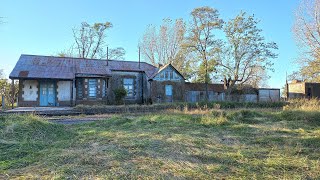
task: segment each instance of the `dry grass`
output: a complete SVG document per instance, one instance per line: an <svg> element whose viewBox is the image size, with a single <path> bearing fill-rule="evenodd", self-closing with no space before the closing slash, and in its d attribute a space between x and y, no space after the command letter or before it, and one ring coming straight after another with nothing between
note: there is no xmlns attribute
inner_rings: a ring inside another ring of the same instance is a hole
<svg viewBox="0 0 320 180"><path fill-rule="evenodd" d="M288 105L284 106L284 110L295 110L312 111L318 111L320 108L320 103L319 99L292 99Z"/></svg>
<svg viewBox="0 0 320 180"><path fill-rule="evenodd" d="M64 179L196 179L320 179L320 171L319 153L320 141L320 111L285 111L255 110L237 110L229 111L205 109L190 111L186 109L182 111L174 110L165 113L136 115L123 115L115 116L110 119L87 124L73 125L66 126L49 123L33 116L17 116L3 117L0 121L0 178L17 179L43 179L47 178Z"/></svg>

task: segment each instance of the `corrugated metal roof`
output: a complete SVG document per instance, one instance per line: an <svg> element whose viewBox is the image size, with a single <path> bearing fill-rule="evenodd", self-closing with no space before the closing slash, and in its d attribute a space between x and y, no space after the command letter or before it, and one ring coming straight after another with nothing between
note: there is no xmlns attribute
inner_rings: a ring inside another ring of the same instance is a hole
<svg viewBox="0 0 320 180"><path fill-rule="evenodd" d="M76 58L60 57L47 56L29 55L21 55L13 70L10 74L9 78L38 78L61 79L74 79L77 74L81 74L82 76L86 74L90 75L103 76L111 76L111 70L128 71L143 71L149 77L157 71L156 67L144 62L140 63L140 70L139 67L139 63L132 61L126 61L108 60L108 67L106 60L91 59Z"/></svg>
<svg viewBox="0 0 320 180"><path fill-rule="evenodd" d="M140 69L139 67L139 63L135 61L124 61L108 60L108 65L110 69L110 70L117 71L141 71L145 72L148 77L148 78L152 78L151 77L154 73L158 71L158 68L150 64L143 62L140 63Z"/></svg>

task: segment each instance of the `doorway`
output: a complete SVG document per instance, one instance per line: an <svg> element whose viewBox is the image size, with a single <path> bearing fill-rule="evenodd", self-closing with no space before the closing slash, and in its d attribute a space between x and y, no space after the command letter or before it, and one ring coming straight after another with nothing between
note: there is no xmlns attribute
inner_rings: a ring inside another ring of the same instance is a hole
<svg viewBox="0 0 320 180"><path fill-rule="evenodd" d="M56 102L55 101L56 97L55 84L53 81L41 81L40 84L40 106L56 106Z"/></svg>
<svg viewBox="0 0 320 180"><path fill-rule="evenodd" d="M172 94L173 89L172 85L165 85L165 92L166 98L166 102L173 102L173 92Z"/></svg>

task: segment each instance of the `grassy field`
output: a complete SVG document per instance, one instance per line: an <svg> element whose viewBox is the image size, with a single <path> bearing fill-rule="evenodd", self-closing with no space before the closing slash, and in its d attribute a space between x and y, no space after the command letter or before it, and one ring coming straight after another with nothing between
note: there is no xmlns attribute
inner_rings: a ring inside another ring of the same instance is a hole
<svg viewBox="0 0 320 180"><path fill-rule="evenodd" d="M55 124L34 116L12 116L0 117L0 179L6 178L71 179L87 178L106 179L110 178L121 179L173 179L224 179L320 179L320 111L294 110L260 110L217 110L171 111L154 114L132 115L118 115L108 119L86 124L70 125L63 125Z"/></svg>

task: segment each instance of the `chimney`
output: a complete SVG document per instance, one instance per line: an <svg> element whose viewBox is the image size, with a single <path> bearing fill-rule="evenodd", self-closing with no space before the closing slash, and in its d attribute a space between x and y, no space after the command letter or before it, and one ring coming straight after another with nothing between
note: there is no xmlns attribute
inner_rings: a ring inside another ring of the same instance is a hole
<svg viewBox="0 0 320 180"><path fill-rule="evenodd" d="M301 83L302 81L297 79L295 79L291 81L293 82L291 83Z"/></svg>
<svg viewBox="0 0 320 180"><path fill-rule="evenodd" d="M164 64L158 63L158 68L160 69L163 65Z"/></svg>

